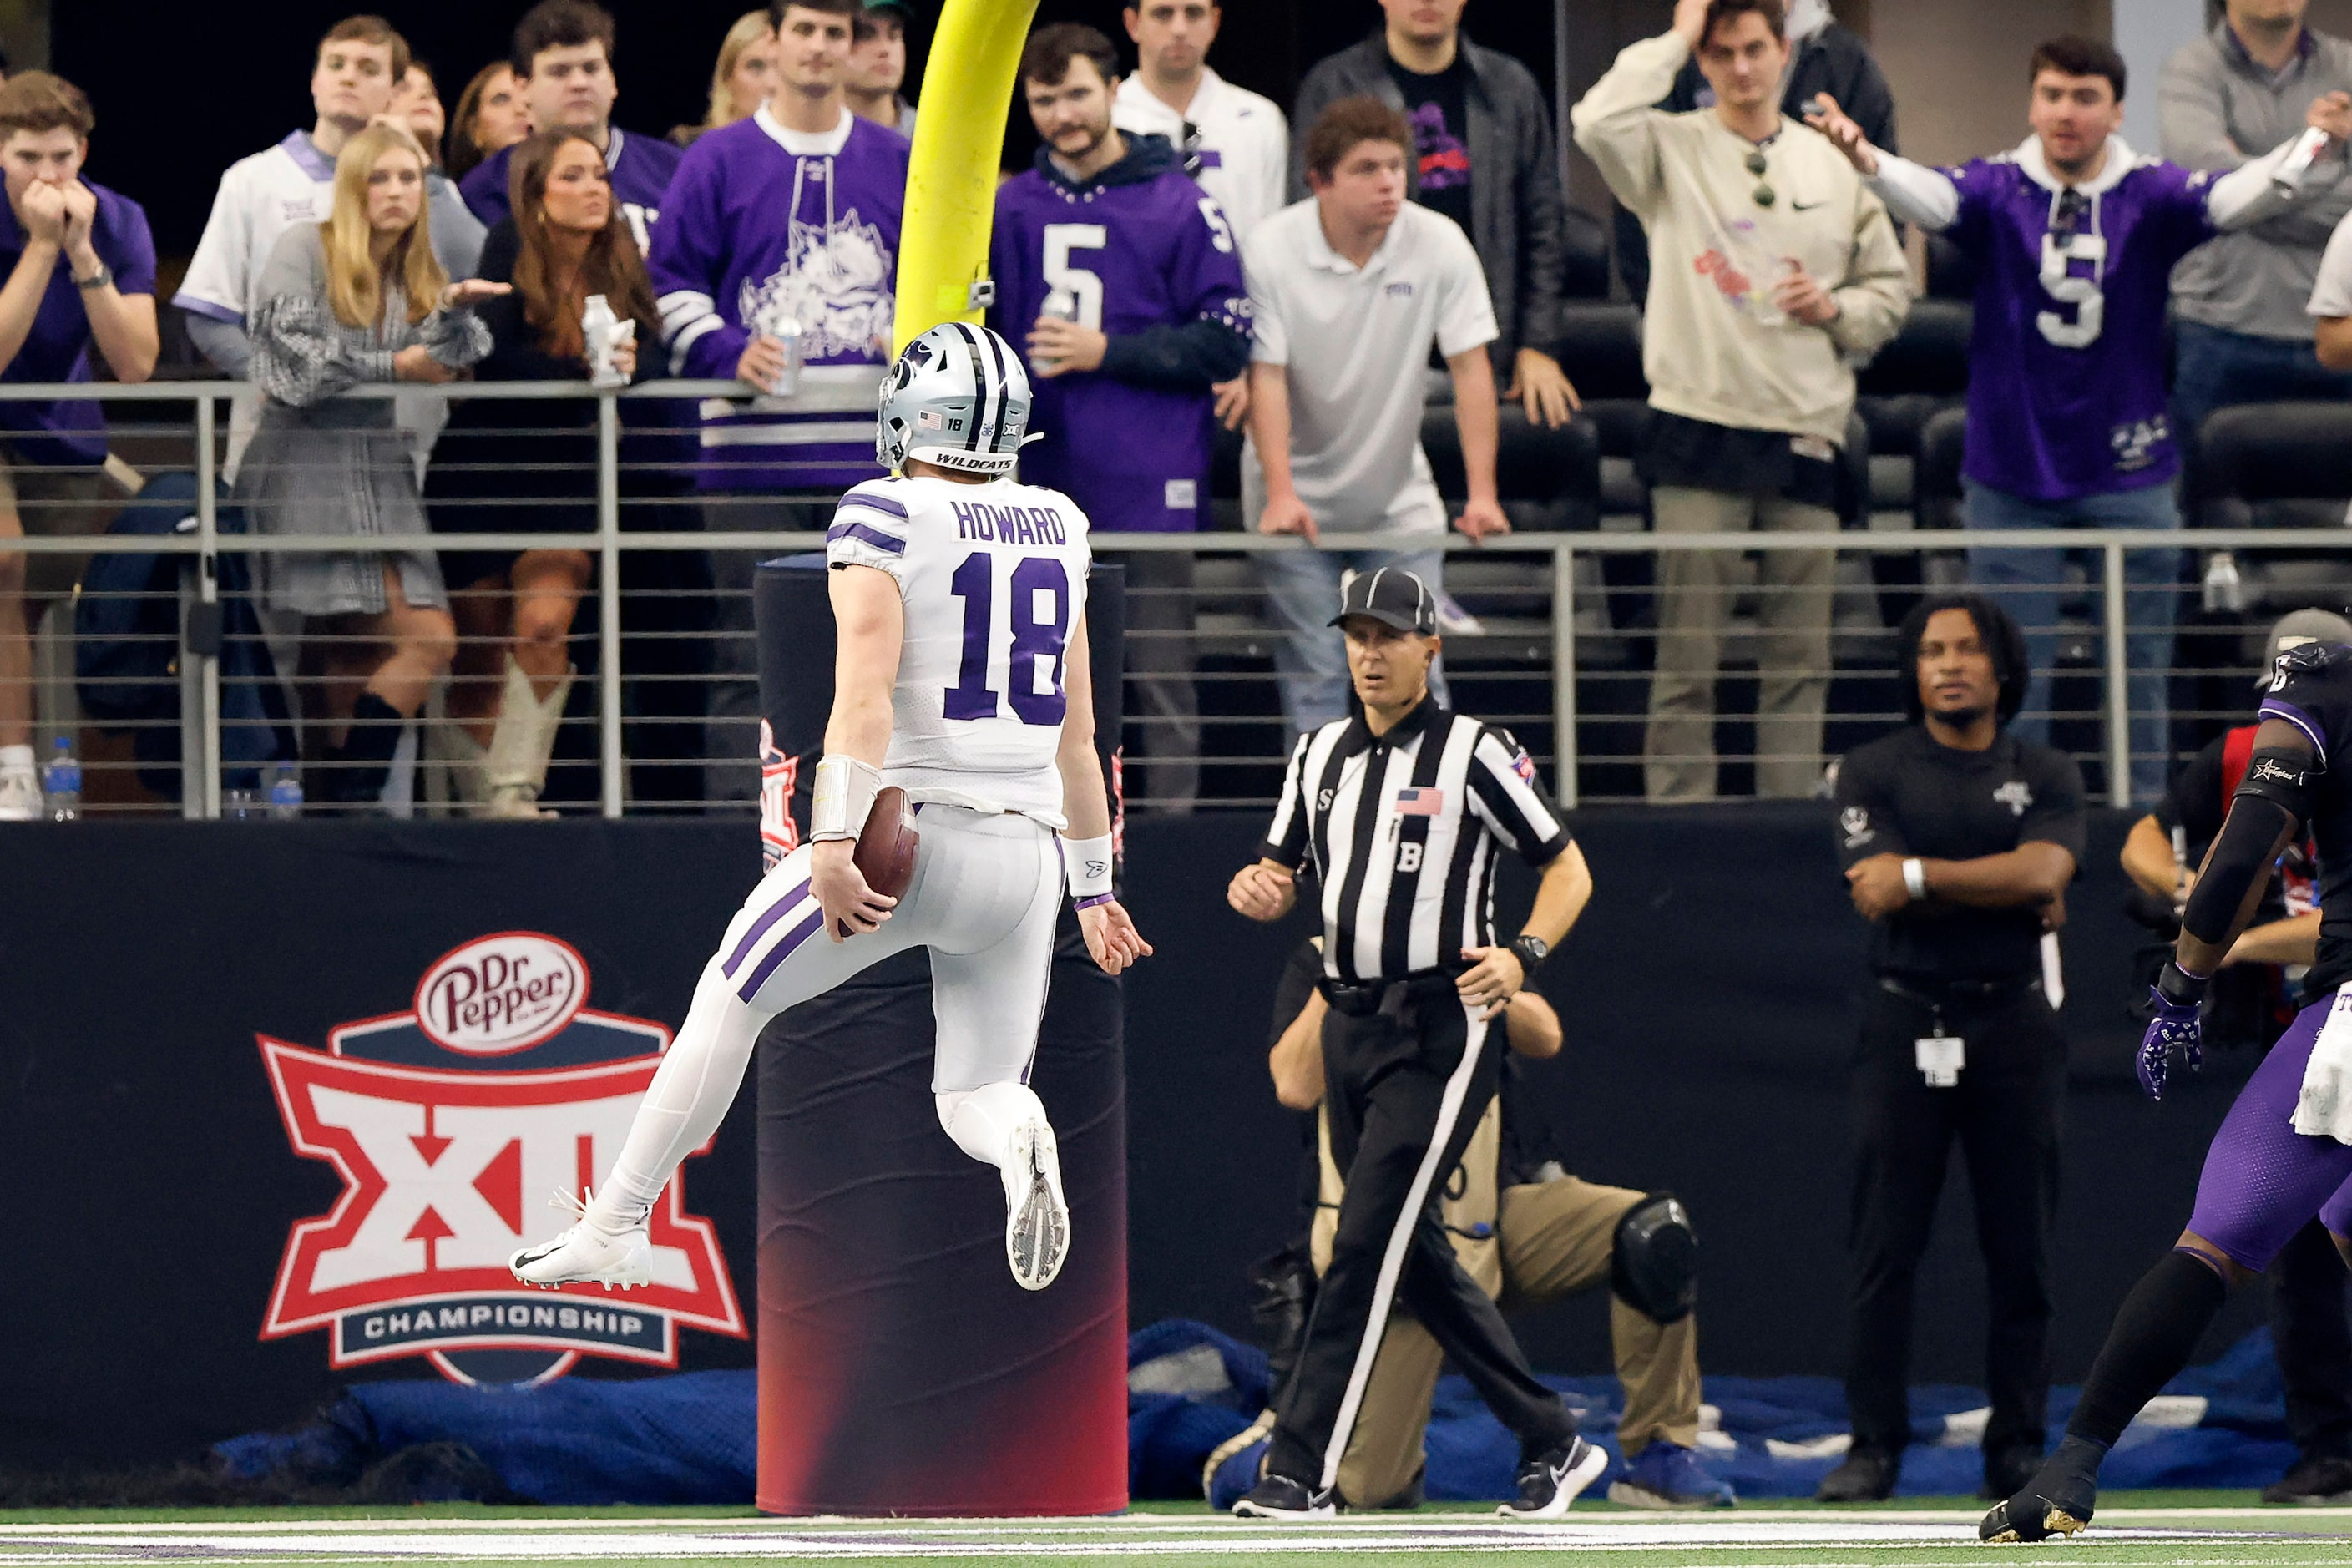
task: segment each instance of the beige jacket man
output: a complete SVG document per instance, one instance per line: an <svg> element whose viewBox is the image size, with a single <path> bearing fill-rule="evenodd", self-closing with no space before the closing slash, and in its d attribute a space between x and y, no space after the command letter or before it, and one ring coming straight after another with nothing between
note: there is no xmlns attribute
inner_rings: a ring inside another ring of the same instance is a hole
<svg viewBox="0 0 2352 1568"><path fill-rule="evenodd" d="M1682 0L1675 31L1632 45L1571 112L1575 139L1647 231L1654 267L1644 329L1644 363L1658 426L1643 467L1659 533L1834 530L1834 481L1855 395L1854 368L1898 332L1912 297L1906 262L1885 208L1826 138L1779 112L1776 58L1786 63L1777 5L1719 16L1698 58L1718 96L1716 106L1677 115L1654 109L1688 59L1707 8L1700 0ZM1757 795L1810 796L1820 784L1834 562L1831 552L1766 551L1758 568ZM1715 796L1714 682L1740 563L1733 553L1681 551L1660 555L1658 644L1645 750L1646 795L1654 801L1700 801Z"/></svg>

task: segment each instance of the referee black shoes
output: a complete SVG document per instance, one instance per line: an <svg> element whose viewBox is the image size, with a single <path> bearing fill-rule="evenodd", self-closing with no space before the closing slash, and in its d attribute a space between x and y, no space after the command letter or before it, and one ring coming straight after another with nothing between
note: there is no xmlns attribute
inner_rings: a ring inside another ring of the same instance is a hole
<svg viewBox="0 0 2352 1568"><path fill-rule="evenodd" d="M1252 1490L1233 1505L1232 1512L1237 1517L1288 1521L1307 1521L1334 1519L1339 1512L1336 1487L1314 1492L1304 1483L1281 1475L1266 1474Z"/></svg>
<svg viewBox="0 0 2352 1568"><path fill-rule="evenodd" d="M1563 1517L1573 1500L1605 1470L1610 1461L1605 1451L1576 1436L1564 1444L1522 1462L1517 1476L1516 1498L1497 1510L1502 1518L1520 1520L1541 1520Z"/></svg>

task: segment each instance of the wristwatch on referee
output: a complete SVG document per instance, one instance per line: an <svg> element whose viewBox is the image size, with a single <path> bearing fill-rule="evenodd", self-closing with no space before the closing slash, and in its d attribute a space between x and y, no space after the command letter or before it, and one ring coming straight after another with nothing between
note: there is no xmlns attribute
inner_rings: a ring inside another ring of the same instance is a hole
<svg viewBox="0 0 2352 1568"><path fill-rule="evenodd" d="M1531 978L1537 970L1548 958L1549 951L1549 944L1534 934L1527 933L1517 937L1509 945L1509 950L1517 956L1522 966L1524 978Z"/></svg>

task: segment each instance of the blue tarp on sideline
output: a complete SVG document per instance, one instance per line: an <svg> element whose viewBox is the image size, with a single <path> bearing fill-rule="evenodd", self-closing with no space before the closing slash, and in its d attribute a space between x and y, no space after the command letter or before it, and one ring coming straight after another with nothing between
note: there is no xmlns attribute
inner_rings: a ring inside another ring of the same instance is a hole
<svg viewBox="0 0 2352 1568"><path fill-rule="evenodd" d="M747 1371L700 1373L625 1381L569 1377L544 1386L467 1387L425 1379L355 1384L310 1428L230 1439L214 1450L239 1476L308 1478L351 1470L418 1443L456 1442L474 1450L516 1494L554 1505L750 1504L755 1485L755 1374ZM2174 1382L2160 1423L2136 1423L2105 1465L2106 1487L2256 1488L2275 1479L2294 1459L2267 1330ZM1202 1324L1173 1319L1130 1336L1130 1484L1137 1499L1201 1497L1201 1468L1211 1450L1248 1426L1266 1400L1265 1355ZM1702 1460L1748 1498L1808 1496L1838 1458L1819 1447L1846 1431L1842 1389L1831 1378L1706 1376L1704 1397L1721 1415L1703 1444ZM1460 1377L1441 1380L1428 1433L1426 1493L1433 1500L1496 1500L1509 1494L1517 1447ZM1965 1413L1983 1407L1980 1392L1947 1384L1913 1389L1914 1444L1905 1457L1902 1494L1973 1493L1981 1477L1981 1458ZM1612 1449L1621 1395L1614 1378L1546 1378L1578 1408L1586 1435ZM2053 1441L2071 1411L2078 1391L2065 1386L2052 1393Z"/></svg>

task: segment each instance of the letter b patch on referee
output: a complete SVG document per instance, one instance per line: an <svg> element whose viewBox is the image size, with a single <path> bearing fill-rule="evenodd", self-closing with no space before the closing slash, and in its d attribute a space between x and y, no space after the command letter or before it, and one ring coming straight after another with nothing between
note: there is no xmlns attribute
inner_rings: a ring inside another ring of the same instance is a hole
<svg viewBox="0 0 2352 1568"><path fill-rule="evenodd" d="M1415 872L1420 868L1423 856L1424 845L1417 841L1406 841L1400 846L1396 870L1401 874Z"/></svg>

